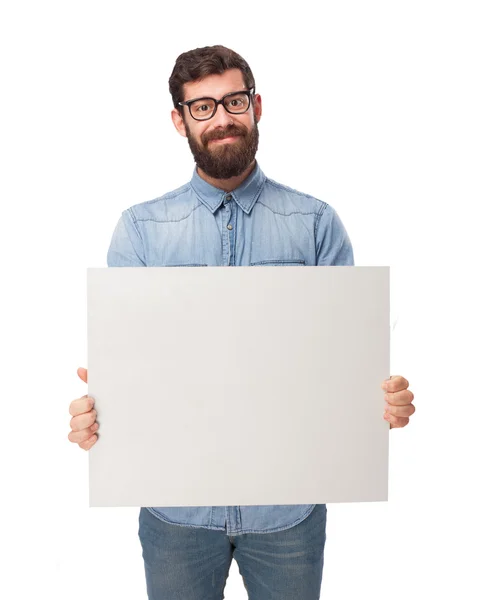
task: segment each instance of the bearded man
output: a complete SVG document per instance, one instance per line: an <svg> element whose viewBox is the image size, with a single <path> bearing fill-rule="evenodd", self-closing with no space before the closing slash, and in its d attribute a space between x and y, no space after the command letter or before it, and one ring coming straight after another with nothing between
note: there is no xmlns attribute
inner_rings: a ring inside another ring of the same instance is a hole
<svg viewBox="0 0 479 600"><path fill-rule="evenodd" d="M170 266L354 265L353 250L349 237L336 211L328 203L274 181L264 174L255 158L259 139L258 125L262 112L261 96L255 92L255 81L250 67L241 56L226 47L217 45L188 51L178 57L168 83L173 102L172 120L178 132L187 139L196 164L190 182L156 199L134 205L123 211L114 231L107 257L108 266L139 267ZM320 592L323 568L327 509L324 504L313 505L141 507L139 517L139 536L142 546L149 600L222 600L232 558L236 559L250 600L318 600ZM385 417L392 427L404 427L415 410L407 379L395 375L381 384L385 392ZM96 441L95 414L91 398L84 397L71 403L72 429L69 439L88 451ZM86 382L87 369L78 369L79 376ZM225 346L219 351L228 351L228 338L225 334ZM241 441L240 431L234 435Z"/></svg>

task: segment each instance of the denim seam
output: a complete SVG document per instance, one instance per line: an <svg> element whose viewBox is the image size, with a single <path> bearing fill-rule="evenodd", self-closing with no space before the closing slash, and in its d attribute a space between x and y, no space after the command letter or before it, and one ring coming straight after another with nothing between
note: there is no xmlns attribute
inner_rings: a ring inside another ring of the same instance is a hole
<svg viewBox="0 0 479 600"><path fill-rule="evenodd" d="M163 516L159 516L157 513L152 511L149 507L145 507L152 515L158 519L167 523L183 527L196 528L201 527L199 528L208 529L220 530L224 531L224 528L216 526L212 526L210 527L206 525L194 525L185 523L181 523L170 520Z"/></svg>
<svg viewBox="0 0 479 600"><path fill-rule="evenodd" d="M143 257L145 257L145 249L142 237L137 226L136 219L133 211L131 207L126 210L126 212L131 219L132 225L138 236L143 252ZM136 250L127 227L125 224L125 229L129 240L136 255L141 262L146 266L146 259L139 256Z"/></svg>
<svg viewBox="0 0 479 600"><path fill-rule="evenodd" d="M313 504L303 515L290 524L285 526L263 530L249 529L243 529L240 531L230 531L229 536L239 535L247 533L256 533L260 534L265 533L270 533L282 531L290 528L301 522L310 515L317 505ZM152 511L149 507L145 507L152 515L162 521L175 525L184 527L210 529L224 531L224 528L215 526L198 525L194 525L176 522L160 516L156 513ZM230 526L230 521L228 518L228 523Z"/></svg>
<svg viewBox="0 0 479 600"><path fill-rule="evenodd" d="M242 519L240 506L236 506L235 509L235 514L236 526L237 530L242 530Z"/></svg>
<svg viewBox="0 0 479 600"><path fill-rule="evenodd" d="M320 220L320 218L326 209L327 206L329 206L328 204L324 203L324 205L317 214L316 216L314 230L314 236L316 241L316 239L318 227Z"/></svg>
<svg viewBox="0 0 479 600"><path fill-rule="evenodd" d="M311 195L300 191L288 186L279 183L274 180L267 178L268 183L272 184L275 187L281 190L289 193L293 193L303 198L311 199L322 204L324 203L324 201Z"/></svg>
<svg viewBox="0 0 479 600"><path fill-rule="evenodd" d="M250 263L250 266L262 265L262 264L266 265L274 263L278 263L285 264L283 263L305 264L305 260L303 259L289 259L291 260L285 259L273 259L269 260L257 261Z"/></svg>
<svg viewBox="0 0 479 600"><path fill-rule="evenodd" d="M318 214L314 211L303 212L299 210L290 212L291 213L284 213L277 211L274 210L269 206L258 200L257 204L260 204L270 211L274 214L282 216L289 216L293 215L298 214L305 216L312 215L316 215Z"/></svg>
<svg viewBox="0 0 479 600"><path fill-rule="evenodd" d="M247 529L243 529L240 531L234 531L230 532L230 535L240 535L246 533L256 533L260 534L265 533L271 533L285 530L290 528L301 522L310 515L316 506L316 504L312 504L310 508L308 508L304 514L289 525L283 526L276 528L267 529L263 530Z"/></svg>
<svg viewBox="0 0 479 600"><path fill-rule="evenodd" d="M212 505L210 512L210 516L208 526L210 528L212 527L214 511L215 511L215 507L213 506Z"/></svg>
<svg viewBox="0 0 479 600"><path fill-rule="evenodd" d="M202 207L203 205L199 202L186 216L181 218L182 219L168 219L162 220L151 218L137 218L137 221L145 222L150 221L158 223L167 223L180 222L189 218L193 212Z"/></svg>
<svg viewBox="0 0 479 600"><path fill-rule="evenodd" d="M231 257L230 255L229 265L236 265L236 251L237 239L238 217L238 211L236 207L233 207L231 217L233 228L231 232L232 236L231 235L232 240L231 253L230 251Z"/></svg>

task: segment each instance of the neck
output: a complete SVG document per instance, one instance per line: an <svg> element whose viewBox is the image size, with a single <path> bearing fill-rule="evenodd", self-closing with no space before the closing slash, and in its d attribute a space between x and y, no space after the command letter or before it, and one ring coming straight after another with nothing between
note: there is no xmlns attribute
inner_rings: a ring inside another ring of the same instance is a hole
<svg viewBox="0 0 479 600"><path fill-rule="evenodd" d="M208 176L201 168L197 167L197 172L200 177L215 187L227 192L233 191L235 189L248 177L253 170L255 166L255 160L253 160L251 164L248 166L244 172L237 176L232 177L228 179L218 179Z"/></svg>

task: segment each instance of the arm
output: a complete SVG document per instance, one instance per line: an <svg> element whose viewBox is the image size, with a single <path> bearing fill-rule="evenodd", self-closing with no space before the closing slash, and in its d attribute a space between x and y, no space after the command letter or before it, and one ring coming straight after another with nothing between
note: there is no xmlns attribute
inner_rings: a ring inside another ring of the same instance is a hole
<svg viewBox="0 0 479 600"><path fill-rule="evenodd" d="M114 230L109 248L107 254L107 263L108 267L125 267L146 266L145 253L142 239L131 209L130 208L123 211Z"/></svg>
<svg viewBox="0 0 479 600"><path fill-rule="evenodd" d="M316 266L354 266L354 256L351 242L343 224L335 210L330 205L325 204L324 209L319 212L316 218L315 229L316 253Z"/></svg>
<svg viewBox="0 0 479 600"><path fill-rule="evenodd" d="M316 265L331 266L337 265L354 266L354 258L352 246L347 233L339 217L332 207L327 204L322 212L318 214L315 231L316 237ZM385 409L383 418L390 422L390 428L401 428L409 424L409 418L415 411L415 407L412 403L414 395L408 388L410 383L403 377L398 375L382 382L382 388L385 392Z"/></svg>

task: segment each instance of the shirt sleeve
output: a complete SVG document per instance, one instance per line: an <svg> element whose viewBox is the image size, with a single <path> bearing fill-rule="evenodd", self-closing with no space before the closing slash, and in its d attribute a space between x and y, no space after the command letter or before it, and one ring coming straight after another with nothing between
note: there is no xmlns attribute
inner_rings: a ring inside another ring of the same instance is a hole
<svg viewBox="0 0 479 600"><path fill-rule="evenodd" d="M316 255L316 266L333 266L337 265L350 266L354 266L354 255L352 245L350 239L344 226L337 213L330 205L326 204L324 210L318 214L315 227Z"/></svg>
<svg viewBox="0 0 479 600"><path fill-rule="evenodd" d="M126 209L122 213L114 230L109 248L107 254L107 263L108 267L125 267L146 266L143 243L135 220L130 209Z"/></svg>

